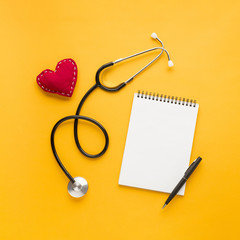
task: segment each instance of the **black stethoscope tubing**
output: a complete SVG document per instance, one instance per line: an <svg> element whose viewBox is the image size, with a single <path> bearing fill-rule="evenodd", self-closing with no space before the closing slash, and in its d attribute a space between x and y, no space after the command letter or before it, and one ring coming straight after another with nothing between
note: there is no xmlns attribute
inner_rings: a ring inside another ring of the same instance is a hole
<svg viewBox="0 0 240 240"><path fill-rule="evenodd" d="M59 120L54 126L51 133L51 145L53 153L57 162L62 170L72 183L74 182L74 179L64 166L61 161L57 153L54 139L55 133L57 129L63 122L74 119L74 136L75 142L80 152L85 156L89 158L97 158L101 156L105 153L108 148L109 144L109 137L107 132L105 128L97 121L89 117L85 116L79 115L83 105L88 96L97 88L99 87L104 90L107 91L111 92L118 91L123 87L127 84L126 83L122 83L117 86L113 88L110 88L102 85L99 78L101 73L104 69L113 65L115 63L112 62L105 64L99 68L96 74L96 84L93 85L86 93L81 100L79 104L75 115L73 115L67 116ZM100 152L96 154L90 154L88 153L81 147L78 136L78 121L80 120L84 120L92 123L98 127L102 132L104 135L105 139L105 143L104 147L101 152Z"/></svg>

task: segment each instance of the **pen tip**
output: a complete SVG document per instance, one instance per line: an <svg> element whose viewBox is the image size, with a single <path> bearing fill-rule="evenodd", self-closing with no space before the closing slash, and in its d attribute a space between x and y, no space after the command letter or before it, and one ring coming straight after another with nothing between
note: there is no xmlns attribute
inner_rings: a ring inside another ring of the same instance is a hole
<svg viewBox="0 0 240 240"><path fill-rule="evenodd" d="M165 203L162 208L163 210L166 206L166 205Z"/></svg>

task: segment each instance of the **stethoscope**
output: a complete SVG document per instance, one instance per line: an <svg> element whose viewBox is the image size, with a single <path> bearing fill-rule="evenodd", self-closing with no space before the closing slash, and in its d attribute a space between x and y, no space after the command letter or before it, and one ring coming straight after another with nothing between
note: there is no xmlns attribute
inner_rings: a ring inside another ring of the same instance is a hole
<svg viewBox="0 0 240 240"><path fill-rule="evenodd" d="M77 198L84 196L87 192L88 188L88 183L84 178L80 177L75 177L73 178L64 166L61 161L58 155L55 147L54 138L55 133L59 125L68 120L74 119L74 134L75 142L80 152L85 156L91 158L97 158L103 155L106 151L108 147L109 143L109 139L108 134L105 128L98 122L90 117L79 115L83 105L88 96L98 87L106 91L110 92L114 92L118 91L124 87L138 75L144 70L156 61L162 54L164 51L167 55L168 59L168 66L171 67L173 66L173 62L170 59L169 53L164 47L162 42L157 36L155 32L151 36L155 39L160 43L162 47L155 47L132 55L124 58L121 58L113 62L106 63L97 70L95 78L96 82L86 93L83 97L79 104L75 115L66 116L58 121L54 126L51 133L51 144L52 150L57 162L62 170L69 179L70 181L68 184L68 191L71 196ZM100 82L100 75L102 71L116 64L126 60L140 55L146 53L150 52L160 50L162 51L156 57L140 70L126 81L121 83L114 87L108 87L104 85L104 84ZM84 120L92 123L96 125L103 133L105 137L105 145L101 152L97 154L89 154L81 147L78 136L78 120Z"/></svg>

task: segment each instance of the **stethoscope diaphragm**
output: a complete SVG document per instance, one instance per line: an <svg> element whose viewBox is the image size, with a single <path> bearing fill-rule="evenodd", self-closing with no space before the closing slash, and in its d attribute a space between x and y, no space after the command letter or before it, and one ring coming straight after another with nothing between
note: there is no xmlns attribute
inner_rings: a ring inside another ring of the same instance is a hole
<svg viewBox="0 0 240 240"><path fill-rule="evenodd" d="M88 184L86 180L84 178L80 177L75 177L74 180L74 182L70 181L68 185L68 191L71 196L77 198L79 198L83 196L87 193L88 189Z"/></svg>

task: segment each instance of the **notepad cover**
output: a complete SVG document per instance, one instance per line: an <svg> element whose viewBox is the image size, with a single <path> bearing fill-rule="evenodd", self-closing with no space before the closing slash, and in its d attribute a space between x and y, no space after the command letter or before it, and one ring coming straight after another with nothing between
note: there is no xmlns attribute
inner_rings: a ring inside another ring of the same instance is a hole
<svg viewBox="0 0 240 240"><path fill-rule="evenodd" d="M189 165L194 134L199 105L179 100L175 101L171 99L163 99L143 94L135 93L134 97L129 125L123 158L119 180L119 184L122 185L170 193L184 174ZM184 196L185 184L178 194Z"/></svg>

